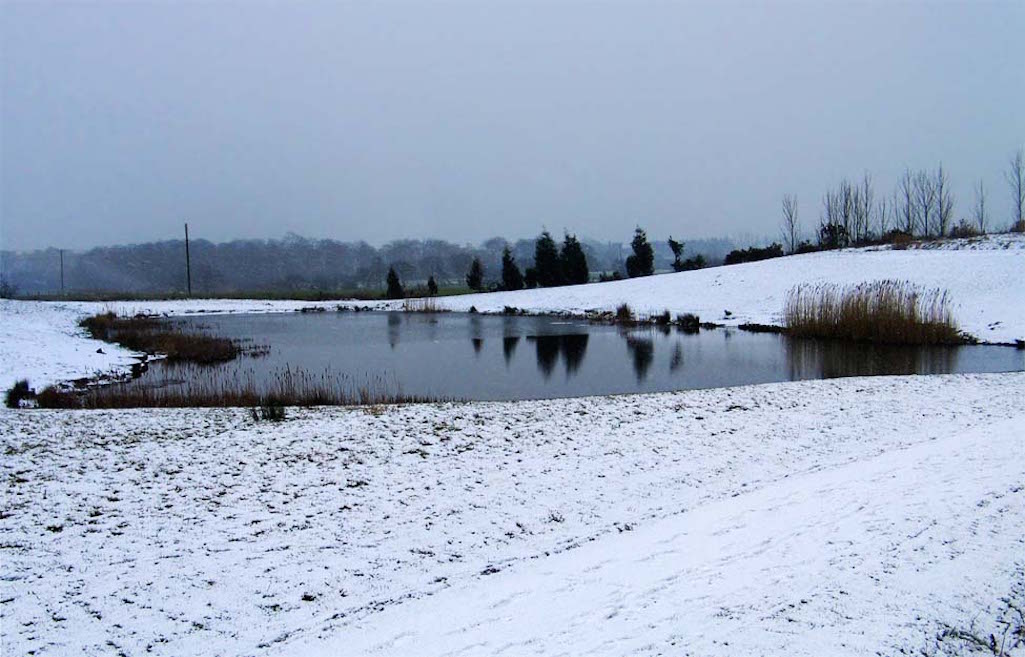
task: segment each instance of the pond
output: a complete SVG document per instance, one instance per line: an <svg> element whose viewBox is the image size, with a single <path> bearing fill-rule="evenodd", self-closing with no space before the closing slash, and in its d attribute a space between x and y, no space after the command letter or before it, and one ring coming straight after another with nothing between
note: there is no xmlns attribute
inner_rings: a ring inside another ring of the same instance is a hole
<svg viewBox="0 0 1025 657"><path fill-rule="evenodd" d="M269 353L259 358L245 357L223 365L197 368L155 362L129 385L168 388L195 376L265 385L287 369L325 377L342 377L357 384L411 396L440 399L513 400L676 390L862 375L931 374L1025 370L1025 352L1006 347L986 346L908 348L886 347L787 338L781 335L718 328L688 334L673 328L611 326L561 318L462 314L459 313L310 313L207 315L179 320L203 331L269 346Z"/></svg>

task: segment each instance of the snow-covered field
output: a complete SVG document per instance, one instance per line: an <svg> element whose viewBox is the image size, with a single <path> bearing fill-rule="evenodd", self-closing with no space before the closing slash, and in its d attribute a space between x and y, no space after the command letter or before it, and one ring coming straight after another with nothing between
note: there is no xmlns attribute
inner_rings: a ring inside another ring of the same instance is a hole
<svg viewBox="0 0 1025 657"><path fill-rule="evenodd" d="M284 423L254 422L244 409L89 411L0 410L0 654L84 655L641 654L754 655L972 654L971 636L1016 646L1004 654L1025 654L1025 641L1015 644L1025 597L1025 373L846 379L660 394L544 401L290 410ZM850 283L895 278L950 290L961 327L985 340L1002 342L1025 337L1025 241L1013 236L958 243L931 250L836 252L606 284L441 299L451 309L501 310L505 304L534 311L578 312L629 303L637 311L697 312L710 321L775 323L787 290L802 282ZM99 311L185 313L287 311L314 303L196 300L116 304L0 302L0 386L27 376L35 386L124 367L133 354L85 337L76 325L81 316Z"/></svg>
<svg viewBox="0 0 1025 657"><path fill-rule="evenodd" d="M1 411L3 514L0 529L3 654L524 654L891 654L928 647L947 626L1000 637L1007 595L1025 595L1025 374L833 380L663 394L513 403L481 403L358 409L293 410L282 424L254 423L243 410Z"/></svg>

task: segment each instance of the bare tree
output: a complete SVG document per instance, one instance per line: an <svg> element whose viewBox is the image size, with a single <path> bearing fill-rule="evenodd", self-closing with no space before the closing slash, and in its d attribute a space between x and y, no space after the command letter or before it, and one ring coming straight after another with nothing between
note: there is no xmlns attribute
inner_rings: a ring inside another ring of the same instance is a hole
<svg viewBox="0 0 1025 657"><path fill-rule="evenodd" d="M796 250L800 233L800 228L798 216L798 204L796 195L784 194L782 202L782 206L783 216L781 229L782 233L783 241L790 253L794 253Z"/></svg>
<svg viewBox="0 0 1025 657"><path fill-rule="evenodd" d="M938 167L935 180L935 184L937 227L939 236L946 236L953 218L954 197L952 193L949 179L941 162Z"/></svg>
<svg viewBox="0 0 1025 657"><path fill-rule="evenodd" d="M1008 169L1005 175L1011 190L1012 200L1012 218L1013 224L1012 229L1025 232L1025 149L1019 148L1010 161Z"/></svg>
<svg viewBox="0 0 1025 657"><path fill-rule="evenodd" d="M923 235L932 236L936 217L936 186L932 177L925 171L921 170L914 175L914 199L918 221Z"/></svg>
<svg viewBox="0 0 1025 657"><path fill-rule="evenodd" d="M879 229L878 238L884 238L889 230L890 211L890 207L885 196L878 201L876 209L876 217Z"/></svg>
<svg viewBox="0 0 1025 657"><path fill-rule="evenodd" d="M986 234L987 215L985 191L983 182L980 178L976 187L975 192L974 220L980 233Z"/></svg>
<svg viewBox="0 0 1025 657"><path fill-rule="evenodd" d="M894 195L894 205L895 219L900 230L910 235L914 235L917 222L917 207L915 201L913 173L907 168L898 182L898 187Z"/></svg>
<svg viewBox="0 0 1025 657"><path fill-rule="evenodd" d="M853 190L852 199L852 236L855 242L863 242L867 240L870 230L870 224L874 201L874 192L870 174L865 171L860 185Z"/></svg>

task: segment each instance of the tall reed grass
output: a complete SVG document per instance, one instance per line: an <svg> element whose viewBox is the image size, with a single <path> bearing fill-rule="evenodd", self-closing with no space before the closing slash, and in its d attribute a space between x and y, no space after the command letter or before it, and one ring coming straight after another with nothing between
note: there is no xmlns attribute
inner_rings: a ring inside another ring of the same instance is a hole
<svg viewBox="0 0 1025 657"><path fill-rule="evenodd" d="M922 289L908 282L886 280L845 287L831 284L803 285L793 288L787 296L784 311L784 322L789 334L799 337L833 338L884 344L919 345L957 344L965 342L952 315L949 293L938 289Z"/></svg>
<svg viewBox="0 0 1025 657"><path fill-rule="evenodd" d="M438 304L434 297L425 297L423 298L410 298L403 300L402 307L402 312L413 313L431 313L446 312L447 310Z"/></svg>
<svg viewBox="0 0 1025 657"><path fill-rule="evenodd" d="M191 364L165 367L163 374L158 379L120 382L79 390L49 387L36 398L40 408L91 408L234 407L291 406L345 406L433 402L442 400L428 397L403 394L399 386L380 376L359 377L333 373L329 370L316 374L297 368L286 367L276 371L270 377L259 376L251 369L238 368L219 372Z"/></svg>

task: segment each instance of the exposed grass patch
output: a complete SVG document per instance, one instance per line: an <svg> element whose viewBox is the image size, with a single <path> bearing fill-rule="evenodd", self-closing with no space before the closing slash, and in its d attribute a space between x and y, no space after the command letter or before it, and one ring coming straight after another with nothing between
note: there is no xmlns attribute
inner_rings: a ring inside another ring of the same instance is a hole
<svg viewBox="0 0 1025 657"><path fill-rule="evenodd" d="M190 362L204 364L225 362L235 358L244 350L238 342L227 338L187 331L162 318L143 315L128 317L109 312L82 319L80 324L93 338L118 344L130 350L154 354L164 354L169 361Z"/></svg>
<svg viewBox="0 0 1025 657"><path fill-rule="evenodd" d="M950 300L947 292L937 289L923 290L909 283L889 280L862 284L852 287L844 287L830 284L797 286L789 292L784 309L784 324L791 335L799 337L834 338L884 344L927 345L948 345L965 343L966 339L959 331L950 309Z"/></svg>

